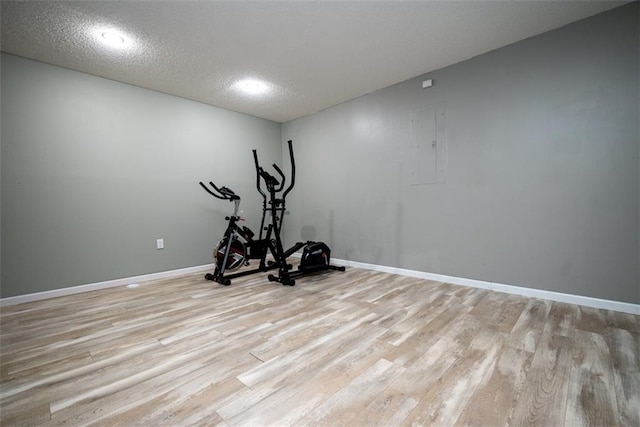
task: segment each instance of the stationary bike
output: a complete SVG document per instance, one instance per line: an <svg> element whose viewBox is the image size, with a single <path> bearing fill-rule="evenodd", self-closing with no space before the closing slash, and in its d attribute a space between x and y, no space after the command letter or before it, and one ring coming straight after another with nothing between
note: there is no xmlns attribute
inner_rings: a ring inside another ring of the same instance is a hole
<svg viewBox="0 0 640 427"><path fill-rule="evenodd" d="M245 220L238 215L241 198L228 187L218 188L213 182L209 182L209 187L200 181L200 186L209 194L216 198L233 202L234 206L233 214L224 218L229 222L223 237L214 248L213 257L215 264L214 274L207 273L204 278L229 286L231 282L231 278L238 277L266 270L266 258L269 247L269 238L253 240L255 233L246 226L240 227L237 222ZM228 271L232 271L249 264L249 259L260 259L260 265L257 269L240 272L233 275L224 275Z"/></svg>

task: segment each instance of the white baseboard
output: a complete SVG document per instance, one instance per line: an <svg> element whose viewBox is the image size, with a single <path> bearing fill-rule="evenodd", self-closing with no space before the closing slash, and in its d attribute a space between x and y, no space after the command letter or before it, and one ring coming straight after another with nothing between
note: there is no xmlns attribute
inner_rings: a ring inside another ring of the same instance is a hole
<svg viewBox="0 0 640 427"><path fill-rule="evenodd" d="M640 315L640 304L635 304L615 301L524 287L430 273L412 270L338 259L331 259L337 265L359 268L453 284L548 300L567 303ZM149 274L59 289L5 298L0 299L0 307L7 306L56 297L103 289L159 279L177 277L184 275L213 270L213 264L203 265ZM299 257L302 255L296 252L292 257Z"/></svg>
<svg viewBox="0 0 640 427"><path fill-rule="evenodd" d="M173 270L142 275L76 286L35 293L4 298L0 298L0 307L13 305L35 301L97 290L120 286L124 286L140 282L183 276L183 275L213 270L213 264L203 265Z"/></svg>
<svg viewBox="0 0 640 427"><path fill-rule="evenodd" d="M495 291L523 296L548 300L622 312L631 314L640 315L640 305L630 303L601 299L590 297L537 289L457 277L436 274L418 271L345 260L331 258L333 264L345 266L366 269L441 282Z"/></svg>

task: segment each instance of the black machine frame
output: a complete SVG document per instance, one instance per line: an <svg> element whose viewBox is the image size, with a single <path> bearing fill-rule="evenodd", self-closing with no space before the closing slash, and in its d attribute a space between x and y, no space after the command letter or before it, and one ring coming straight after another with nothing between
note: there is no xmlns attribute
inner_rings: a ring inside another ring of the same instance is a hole
<svg viewBox="0 0 640 427"><path fill-rule="evenodd" d="M217 187L211 180L208 186L202 182L198 183L206 192L218 199L234 202L233 215L225 217L228 222L224 235L214 250L213 256L215 264L214 274L206 273L205 278L228 286L234 278L277 269L278 275L268 274L268 280L279 282L284 285L293 286L297 277L325 270L345 271L345 267L330 265L328 246L320 243L325 252L321 255L327 261L308 266L301 263L297 270L292 271L292 266L286 259L304 247L321 247L315 242L298 242L285 251L280 237L286 208L286 197L294 187L296 171L292 141L288 140L288 149L291 167L290 184L285 188L286 178L282 170L274 163L273 168L279 176L279 179L261 167L258 159L257 150L252 150L256 175L256 187L263 200L261 224L258 239L254 239L255 234L247 227L239 227L238 222L244 220L238 214L241 197L227 187ZM243 265L248 265L250 259L259 259L259 264L256 268L244 270L233 274L227 274L227 270L232 270ZM267 260L269 253L273 259Z"/></svg>

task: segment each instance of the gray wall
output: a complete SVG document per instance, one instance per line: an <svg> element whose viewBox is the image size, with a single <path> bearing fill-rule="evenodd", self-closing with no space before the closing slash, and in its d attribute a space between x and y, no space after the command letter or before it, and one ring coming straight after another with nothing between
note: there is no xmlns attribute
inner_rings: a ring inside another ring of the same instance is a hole
<svg viewBox="0 0 640 427"><path fill-rule="evenodd" d="M249 224L258 224L260 206L254 186L255 175L251 150L257 147L266 165L281 160L281 125L276 123L96 77L4 54L1 58L2 114L1 199L2 213L2 271L1 296L6 297L210 263L212 247L224 229L224 215L231 211L232 204L214 199L197 186L199 180L215 180L234 189L243 196L243 205ZM165 250L156 250L156 238L165 238Z"/></svg>
<svg viewBox="0 0 640 427"><path fill-rule="evenodd" d="M639 269L640 204L639 200L638 63L638 2L424 75L283 125L283 138L296 140L300 180L289 205L293 215L285 227L290 240L313 236L331 243L334 257L376 264L634 303L640 302ZM410 111L421 108L435 108L444 115L439 121L438 147L444 150L437 167L443 167L443 182L429 185L411 185L410 171L412 163ZM424 78L434 78L434 87L422 90L421 84Z"/></svg>
<svg viewBox="0 0 640 427"><path fill-rule="evenodd" d="M636 303L640 302L639 260L640 220L638 2L584 21L433 72L284 125L279 124L5 54L1 54L1 244L0 296L5 297L209 263L212 244L220 237L230 205L213 199L199 188L196 181L214 179L239 191L250 226L258 223L259 203L255 190L250 148L259 148L264 164L283 163L281 140L294 139L299 179L288 203L291 213L285 223L289 243L303 238L329 241L337 258ZM434 107L438 112L437 184L412 186L411 110ZM421 89L423 78L434 78L434 88ZM165 238L165 250L155 250L155 238Z"/></svg>

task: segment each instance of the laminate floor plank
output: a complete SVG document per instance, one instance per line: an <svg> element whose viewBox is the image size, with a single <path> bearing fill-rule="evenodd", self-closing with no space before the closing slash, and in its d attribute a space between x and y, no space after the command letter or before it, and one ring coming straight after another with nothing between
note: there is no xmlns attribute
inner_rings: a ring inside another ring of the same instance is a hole
<svg viewBox="0 0 640 427"><path fill-rule="evenodd" d="M502 346L495 368L491 371L488 379L479 387L470 400L469 404L458 419L455 425L500 426L509 425L516 405L523 388L531 363L533 355L523 350L519 350L506 346Z"/></svg>
<svg viewBox="0 0 640 427"><path fill-rule="evenodd" d="M618 415L621 421L620 424L626 426L640 426L640 398L640 344L639 337L626 330L614 328L610 328L605 338L608 345L613 367L613 373L616 399L618 407Z"/></svg>
<svg viewBox="0 0 640 427"><path fill-rule="evenodd" d="M369 402L379 395L387 387L386 383L395 376L403 372L404 368L394 364L384 359L380 359L367 370L347 384L300 421L301 425L312 426L320 425L333 426L342 424L349 425L362 425L362 422L352 422L352 419L357 418L367 406Z"/></svg>
<svg viewBox="0 0 640 427"><path fill-rule="evenodd" d="M552 334L546 334L542 336L533 358L532 363L521 395L515 408L513 420L515 425L563 425L565 416L572 357L571 346L571 340L564 336Z"/></svg>
<svg viewBox="0 0 640 427"><path fill-rule="evenodd" d="M465 319L464 315L469 309L469 307L455 302L447 305L445 309L440 312L437 308L438 313L435 317L423 324L420 324L411 335L407 337L398 345L394 347L386 357L395 363L404 366L410 366L425 355L432 347L436 343L447 333L453 328L460 325L461 319ZM390 343L397 342L394 335L391 336L387 335Z"/></svg>
<svg viewBox="0 0 640 427"><path fill-rule="evenodd" d="M558 302L553 302L549 311L549 314L546 321L544 329L544 333L552 333L568 337L572 337L575 333L578 313L579 309L577 306Z"/></svg>
<svg viewBox="0 0 640 427"><path fill-rule="evenodd" d="M460 416L475 393L476 389L488 380L497 360L497 353L502 346L503 338L501 334L497 334L489 328L479 327L474 333L469 345L464 347L452 358L453 362L430 388L424 390L421 401L409 417L412 423L418 425L453 425Z"/></svg>
<svg viewBox="0 0 640 427"><path fill-rule="evenodd" d="M640 425L640 316L530 298L349 267L344 273L334 272L299 278L293 288L270 282L258 275L235 279L228 288L203 279L201 273L147 282L134 288L118 287L0 308L0 424L4 426L115 425L287 426L292 425L371 426L450 425Z"/></svg>
<svg viewBox="0 0 640 427"><path fill-rule="evenodd" d="M533 353L535 352L540 341L552 303L551 302L537 299L530 299L511 331L507 340L506 344L515 348L524 350Z"/></svg>
<svg viewBox="0 0 640 427"><path fill-rule="evenodd" d="M219 412L225 419L242 420L248 415L245 411L247 407L256 408L263 418L278 407L290 410L306 392L317 377L323 377L326 370L342 363L343 372L332 371L332 377L346 379L344 371L350 368L356 372L356 365L364 363L376 345L376 339L380 334L379 328L372 325L358 328L355 334L347 333L357 326L353 321L349 329L344 329L331 336L340 351L333 351L334 347L324 346L320 343L333 331L327 330L323 336L301 344L300 348L284 353L237 376L247 386L253 391L247 399L239 399L221 408ZM309 388L318 394L318 387ZM302 404L307 404L306 400Z"/></svg>
<svg viewBox="0 0 640 427"><path fill-rule="evenodd" d="M211 385L200 392L189 396L183 401L175 402L170 406L150 404L143 407L136 408L136 413L123 413L118 417L124 425L132 420L139 420L141 425L207 425L228 424L216 411L237 396L240 392L247 387L234 377ZM113 418L107 418L104 422L111 424Z"/></svg>
<svg viewBox="0 0 640 427"><path fill-rule="evenodd" d="M257 398L248 411L245 407L239 412L237 402L219 411L232 425L241 425L249 423L254 423L258 425L296 425L314 409L327 400L375 363L381 359L389 344L375 340L376 334L363 337L338 353L329 353L303 371L286 377L286 384L275 387L269 384L264 384L254 389L257 393Z"/></svg>
<svg viewBox="0 0 640 427"><path fill-rule="evenodd" d="M52 406L52 421L57 422L68 419L72 419L79 424L114 422L119 419L126 425L127 417L123 415L127 412L145 413L138 420L144 424L149 424L154 419L161 421L174 412L194 395L201 394L212 386L228 385L230 381L235 385L235 374L259 362L246 355L242 356L217 354L204 356L198 360L191 358L190 363L155 367L154 372L145 372L143 378L126 388L115 388L112 384L111 389L95 390L92 395L84 395L84 401L66 402ZM221 370L221 366L227 367L233 361L236 370ZM217 395L218 403L225 397ZM164 418L158 415L159 410L161 414L168 413Z"/></svg>
<svg viewBox="0 0 640 427"><path fill-rule="evenodd" d="M483 299L490 291L484 289L478 288L474 288L459 286L460 289L466 289L466 292L460 292L456 293L462 298L462 303L470 307L475 307L479 301Z"/></svg>
<svg viewBox="0 0 640 427"><path fill-rule="evenodd" d="M638 320L639 316L635 316L631 314L618 312L610 310L605 310L605 315L607 322L607 326L614 328L625 330L634 333L640 333L640 323Z"/></svg>
<svg viewBox="0 0 640 427"><path fill-rule="evenodd" d="M240 380L248 386L253 387L267 383L272 384L282 383L290 376L298 375L301 370L308 370L316 363L323 363L326 355L333 353L345 351L354 341L358 342L371 334L378 336L385 331L373 325L368 325L360 319L354 319L335 328L323 329L321 334L300 343L299 347L286 352L277 357L271 358L254 369L239 376ZM299 362L305 360L304 364Z"/></svg>
<svg viewBox="0 0 640 427"><path fill-rule="evenodd" d="M572 347L573 351L573 362L569 384L568 405L565 420L565 425L584 425L597 426L616 425L613 421L617 412L615 385L610 353L604 337L598 334L579 330L575 334Z"/></svg>
<svg viewBox="0 0 640 427"><path fill-rule="evenodd" d="M493 312L487 319L488 324L499 331L505 333L511 332L522 314L528 302L527 298L515 295L509 295L500 306L500 307Z"/></svg>
<svg viewBox="0 0 640 427"><path fill-rule="evenodd" d="M602 335L606 334L607 322L605 315L605 310L598 309L590 307L581 307L578 308L577 323L575 328L582 330L597 333Z"/></svg>

